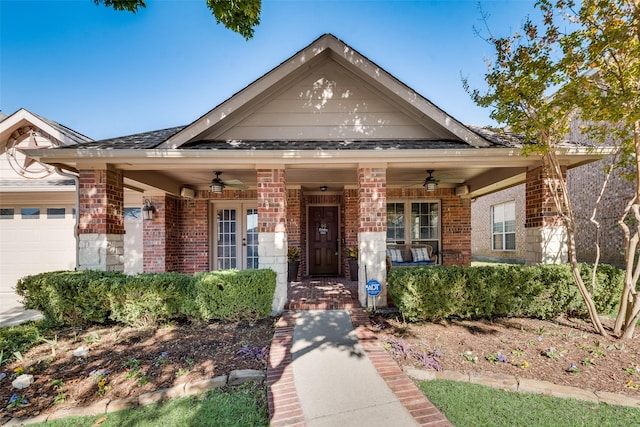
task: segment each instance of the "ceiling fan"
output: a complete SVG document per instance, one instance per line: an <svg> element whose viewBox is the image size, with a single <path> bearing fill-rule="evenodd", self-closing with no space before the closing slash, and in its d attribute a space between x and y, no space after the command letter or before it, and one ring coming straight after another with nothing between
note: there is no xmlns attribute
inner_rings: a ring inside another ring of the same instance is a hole
<svg viewBox="0 0 640 427"><path fill-rule="evenodd" d="M446 174L442 175L437 178L432 175L436 171L433 169L429 169L425 171L429 174L425 179L423 186L429 191L434 191L438 186L439 182L446 183L457 184L464 183L465 180L461 178L445 178L449 175Z"/></svg>
<svg viewBox="0 0 640 427"><path fill-rule="evenodd" d="M212 192L218 194L222 194L225 187L229 187L239 189L248 189L248 187L239 180L228 180L224 181L220 179L221 171L215 171L215 178L211 181L210 188Z"/></svg>

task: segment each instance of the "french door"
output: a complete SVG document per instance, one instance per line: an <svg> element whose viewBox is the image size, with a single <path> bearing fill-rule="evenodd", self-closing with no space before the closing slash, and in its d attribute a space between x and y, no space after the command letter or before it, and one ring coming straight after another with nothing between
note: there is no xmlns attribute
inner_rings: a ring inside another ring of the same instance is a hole
<svg viewBox="0 0 640 427"><path fill-rule="evenodd" d="M214 216L213 221L214 229L212 247L214 251L212 264L216 270L237 269L258 269L258 235L257 231L258 219L258 212L256 204L244 203L215 203L213 207Z"/></svg>

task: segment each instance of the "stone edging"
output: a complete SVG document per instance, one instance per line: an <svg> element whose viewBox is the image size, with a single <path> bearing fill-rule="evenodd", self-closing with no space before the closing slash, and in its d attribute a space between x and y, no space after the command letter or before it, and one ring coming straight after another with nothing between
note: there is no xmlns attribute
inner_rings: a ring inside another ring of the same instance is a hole
<svg viewBox="0 0 640 427"><path fill-rule="evenodd" d="M561 398L571 398L596 403L640 408L640 398L602 391L592 391L576 387L559 385L550 382L516 377L509 375L494 373L463 373L455 371L440 371L424 370L413 368L405 368L407 375L416 380L425 381L439 379L474 383L513 392L520 392L538 394Z"/></svg>
<svg viewBox="0 0 640 427"><path fill-rule="evenodd" d="M3 426L18 426L43 422L74 416L89 416L110 413L192 395L226 386L236 386L248 382L261 382L265 380L265 371L245 369L232 371L229 375L218 376L210 379L201 380L189 383L182 383L169 388L155 391L128 398L114 400L104 399L99 402L89 406L64 409L30 418L13 418L7 421Z"/></svg>

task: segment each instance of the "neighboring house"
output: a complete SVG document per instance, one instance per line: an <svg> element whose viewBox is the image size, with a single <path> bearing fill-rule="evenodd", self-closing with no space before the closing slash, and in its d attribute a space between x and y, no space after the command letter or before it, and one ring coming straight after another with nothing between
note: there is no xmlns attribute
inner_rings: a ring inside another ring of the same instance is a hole
<svg viewBox="0 0 640 427"><path fill-rule="evenodd" d="M89 138L55 122L23 109L11 115L0 117L0 299L15 298L14 288L19 278L29 274L58 270L73 270L76 266L76 241L74 234L76 223L76 192L75 175L57 171L54 167L45 165L25 156L20 150L26 148L41 148L71 146L91 142ZM133 273L142 271L142 248L140 210L140 196L126 190L124 215L127 233L126 254L124 261L124 270Z"/></svg>
<svg viewBox="0 0 640 427"><path fill-rule="evenodd" d="M299 247L301 255L301 276L349 276L345 248L358 245L358 281L360 302L365 305L367 279L386 280L386 245L430 245L443 265L471 263L471 199L527 181L526 199L541 201L527 211L527 239L533 259L548 260L551 246L543 238L557 235L557 224L549 219L539 159L520 156L520 144L484 129L465 126L337 38L327 33L189 125L123 137L53 148L24 150L31 157L79 175L79 268L123 270L123 195L127 188L142 192L139 203L146 199L153 218L143 221L144 272L175 271L189 273L221 269L272 268L278 275L273 311L281 312L287 299L287 246ZM577 144L569 144L558 153L567 169L601 158L606 150L597 153ZM383 306L387 299L382 293L376 305Z"/></svg>
<svg viewBox="0 0 640 427"><path fill-rule="evenodd" d="M576 251L579 262L594 263L596 258L596 226L590 220L596 210L594 218L600 225L600 262L618 266L624 266L624 252L623 233L617 223L624 209L634 195L634 185L616 173L612 174L598 204L598 198L605 180L605 167L610 163L608 159L602 160L571 169L567 173L567 185L576 221ZM525 216L526 189L524 183L516 186L477 198L472 201L471 227L472 259L478 261L526 263L526 241Z"/></svg>

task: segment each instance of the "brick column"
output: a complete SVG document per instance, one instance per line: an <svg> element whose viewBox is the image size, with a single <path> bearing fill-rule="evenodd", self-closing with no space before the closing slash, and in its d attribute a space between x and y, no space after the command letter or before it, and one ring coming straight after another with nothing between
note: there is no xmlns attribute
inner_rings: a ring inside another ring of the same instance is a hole
<svg viewBox="0 0 640 427"><path fill-rule="evenodd" d="M144 196L141 200L141 207L145 198L148 199L156 209L153 220L143 220L143 272L161 272L178 271L177 264L179 243L178 238L178 227L177 225L179 218L177 206L175 198L167 195L157 195L153 196Z"/></svg>
<svg viewBox="0 0 640 427"><path fill-rule="evenodd" d="M124 271L124 233L123 200L124 196L123 187L123 176L121 171L109 166L106 169L79 170L79 255L78 268L82 270Z"/></svg>
<svg viewBox="0 0 640 427"><path fill-rule="evenodd" d="M297 280L299 279L305 267L305 256L304 249L301 245L301 232L302 222L301 218L302 208L302 192L300 188L290 189L287 192L286 219L287 217L287 233L288 247L297 247L300 252L300 261Z"/></svg>
<svg viewBox="0 0 640 427"><path fill-rule="evenodd" d="M359 256L359 273L358 284L360 304L367 306L366 280L377 279L383 286L383 292L376 299L376 307L387 307L386 288L386 233L387 229L386 220L386 167L370 166L360 166L358 170L358 196L359 218L358 236Z"/></svg>
<svg viewBox="0 0 640 427"><path fill-rule="evenodd" d="M440 261L442 265L470 265L471 257L471 202L469 198L463 198L459 197L454 194L454 189L443 189L441 198L442 208L442 247L440 250Z"/></svg>
<svg viewBox="0 0 640 427"><path fill-rule="evenodd" d="M355 246L358 246L359 216L359 200L358 195L359 193L357 188L345 188L343 197L344 201L344 248ZM347 257L343 256L343 270L345 273L345 277L350 277L351 272L349 268L349 263Z"/></svg>
<svg viewBox="0 0 640 427"><path fill-rule="evenodd" d="M259 269L271 269L277 273L277 280L272 309L274 315L283 312L287 297L287 234L286 230L287 220L287 194L285 186L286 182L284 169L259 169L257 173L258 223L259 255Z"/></svg>
<svg viewBox="0 0 640 427"><path fill-rule="evenodd" d="M525 223L526 237L526 265L545 264L559 264L567 262L567 249L566 230L557 211L549 183L552 179L543 166L527 171L526 182L526 219ZM566 179L566 167L563 171L563 179Z"/></svg>

